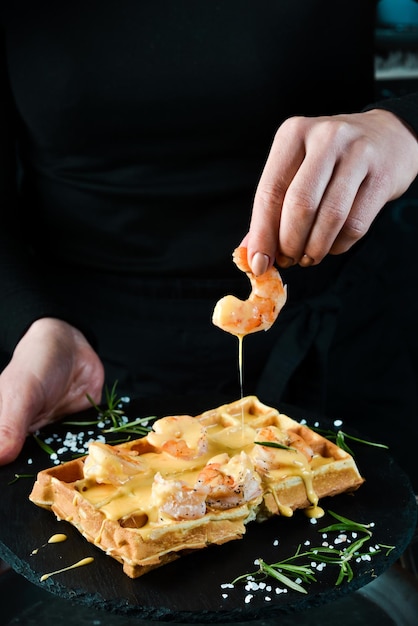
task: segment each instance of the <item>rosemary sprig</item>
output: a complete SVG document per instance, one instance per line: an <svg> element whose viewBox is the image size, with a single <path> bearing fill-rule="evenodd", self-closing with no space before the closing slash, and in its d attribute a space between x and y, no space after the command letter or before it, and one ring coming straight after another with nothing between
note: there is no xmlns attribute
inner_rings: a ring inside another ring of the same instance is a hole
<svg viewBox="0 0 418 626"><path fill-rule="evenodd" d="M136 434L142 434L146 435L150 429L147 425L150 420L155 419L154 417L148 417L144 418L137 418L136 420L118 425L119 426L113 426L109 428L102 431L104 433L124 432Z"/></svg>
<svg viewBox="0 0 418 626"><path fill-rule="evenodd" d="M73 420L75 421L68 420L61 422L65 425L74 426L97 426L100 422L102 420L83 421Z"/></svg>
<svg viewBox="0 0 418 626"><path fill-rule="evenodd" d="M15 474L13 479L10 481L9 481L8 485L11 485L15 483L20 479L25 478L32 478L35 476L32 474Z"/></svg>
<svg viewBox="0 0 418 626"><path fill-rule="evenodd" d="M278 563L268 564L260 557L256 561L259 567L256 571L239 576L232 581L233 586L239 582L245 582L255 580L262 580L268 577L272 577L288 587L302 593L307 593L306 589L297 581L300 580L305 583L316 582L313 570L309 565L298 565L293 562L307 553L300 553L301 546L299 545L295 555Z"/></svg>
<svg viewBox="0 0 418 626"><path fill-rule="evenodd" d="M38 435L34 434L33 433L33 437L36 442L44 452L45 452L50 456L55 455L56 453L54 449L43 441Z"/></svg>
<svg viewBox="0 0 418 626"><path fill-rule="evenodd" d="M88 400L97 411L100 417L104 420L110 420L112 424L115 428L121 425L121 419L124 415L124 411L121 409L122 401L116 392L118 381L115 382L110 390L106 385L105 389L106 407L105 409L99 407L94 401L89 394L86 394Z"/></svg>
<svg viewBox="0 0 418 626"><path fill-rule="evenodd" d="M143 418L138 418L132 421L124 421L125 413L120 407L122 406L122 399L116 394L117 380L111 388L105 387L106 405L107 408L103 409L96 404L88 394L87 397L91 404L97 411L102 421L110 422L111 426L102 430L104 434L119 432L124 432L139 435L146 435L150 429L146 424L151 420L155 419L155 416Z"/></svg>
<svg viewBox="0 0 418 626"><path fill-rule="evenodd" d="M362 444L385 449L390 448L387 445L379 443L373 442L350 435L340 429L336 432L330 429L322 429L318 427L310 426L311 429L315 431L329 439L334 441L338 446L353 456L355 456L353 452L350 448L346 441L348 439Z"/></svg>
<svg viewBox="0 0 418 626"><path fill-rule="evenodd" d="M100 426L102 434L118 433L123 432L129 436L119 442L130 440L129 434L144 436L148 433L151 427L146 424L156 418L154 417L139 418L128 422L123 407L123 401L116 392L117 380L110 389L106 385L105 390L106 404L104 408L96 404L90 395L86 393L86 396L92 406L97 411L99 419L86 421L72 420L67 420L62 423L71 426ZM56 456L56 452L37 435L33 435L35 440L42 449L51 457L52 455ZM80 456L84 455L83 451Z"/></svg>
<svg viewBox="0 0 418 626"><path fill-rule="evenodd" d="M254 441L255 444L264 446L269 447L277 448L296 452L296 449L294 448L278 442L268 441Z"/></svg>
<svg viewBox="0 0 418 626"><path fill-rule="evenodd" d="M369 551L361 551L365 543L371 540L373 524L363 524L349 519L332 512L328 511L338 522L320 529L319 532L354 532L363 534L355 541L342 549L328 546L314 547L302 552L300 544L294 555L283 560L270 564L266 563L261 557L256 560L258 567L256 571L239 576L232 581L233 585L239 582L258 581L271 577L279 581L286 586L301 593L308 593L301 583L317 582L312 567L312 562L316 562L338 566L339 570L335 585L340 586L344 581L350 582L354 576L354 572L351 563L353 559L368 557L378 554L385 547L387 556L395 547L381 544ZM307 560L308 564L299 562L303 559Z"/></svg>
<svg viewBox="0 0 418 626"><path fill-rule="evenodd" d="M356 522L331 511L327 511L330 515L339 521L339 523L333 524L326 527L320 529L320 532L330 532L334 531L353 532L362 532L368 534L370 538L372 535L372 531L369 529L374 526L371 524L365 524Z"/></svg>

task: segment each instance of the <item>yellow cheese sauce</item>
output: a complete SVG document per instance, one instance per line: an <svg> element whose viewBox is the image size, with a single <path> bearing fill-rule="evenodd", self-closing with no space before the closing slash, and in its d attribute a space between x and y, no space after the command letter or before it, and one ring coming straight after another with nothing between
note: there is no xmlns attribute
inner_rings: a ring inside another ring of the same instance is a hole
<svg viewBox="0 0 418 626"><path fill-rule="evenodd" d="M254 406L254 399L244 398L232 408L228 404L228 410L208 411L198 418L204 433L204 448L197 450L192 458L185 457L180 446L178 458L160 448L156 448L139 455L131 451L129 444L116 448L108 446L89 464L86 478L76 482L76 488L83 497L110 520L122 520L134 515L139 517L142 512L144 530L178 522L160 511L158 498L152 495L152 486L158 473L163 479L162 493L172 485L172 493L179 492L185 484L186 495L194 495L199 474L211 459L220 455L228 459L235 458L242 453L257 467L256 479L260 481L263 492L270 492L275 500L280 513L289 517L293 511L280 503L280 497L275 488L281 481L293 477L303 482L308 500L311 504L309 515L320 516L322 510L318 506L318 498L313 488L313 468L334 461L315 454L310 462L303 452L290 446L286 449L256 445L258 427L275 425L280 429L280 413L263 405ZM170 436L188 440L187 424L191 421L189 417L182 423L181 416L177 416L176 431L170 423ZM161 443L167 425L163 423L155 440ZM230 508L234 508L246 502L240 502ZM264 415L259 406L266 409ZM192 439L197 441L195 431Z"/></svg>
<svg viewBox="0 0 418 626"><path fill-rule="evenodd" d="M40 577L40 582L44 582L46 580L50 577L64 572L69 570L87 565L93 562L95 558L91 557L87 557L71 565L61 569L45 574Z"/></svg>
<svg viewBox="0 0 418 626"><path fill-rule="evenodd" d="M46 543L41 546L41 548L45 548L48 544L52 544L59 543L63 542L67 540L67 536L66 535L61 533L58 533L51 536ZM40 548L36 548L31 552L31 556L38 554Z"/></svg>

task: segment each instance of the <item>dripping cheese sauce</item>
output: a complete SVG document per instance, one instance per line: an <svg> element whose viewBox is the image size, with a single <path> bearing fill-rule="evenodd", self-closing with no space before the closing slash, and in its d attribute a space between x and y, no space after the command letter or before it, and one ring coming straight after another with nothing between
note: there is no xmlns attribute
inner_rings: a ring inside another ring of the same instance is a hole
<svg viewBox="0 0 418 626"><path fill-rule="evenodd" d="M239 374L240 396L242 400L244 396L244 385L243 381L244 377L243 374L244 370L243 351L243 340L246 335L242 334L236 334L238 341L238 368ZM319 518L324 515L324 511L318 504L317 499L311 487L308 493L308 497L311 502L311 506L305 509L305 514L311 518ZM282 506L276 498L276 503L281 514L291 516L293 511ZM242 409L242 416L241 420L242 424L242 430L244 433L245 423L244 425L245 417L244 409ZM306 480L304 480L306 486Z"/></svg>
<svg viewBox="0 0 418 626"><path fill-rule="evenodd" d="M243 451L248 453L254 448L257 435L256 430L251 424L254 416L242 405L235 408L236 413L229 413L221 419L206 423L207 451L196 458L188 460L177 458L163 451L150 451L139 454L142 469L121 484L101 483L95 481L92 477L80 479L76 483L75 506L79 497L85 498L92 506L101 511L108 520L118 521L133 517L140 521L137 529L144 537L149 536L162 522L158 507L152 504L151 491L154 476L158 472L166 478L182 481L192 487L199 473L212 457L225 452L231 457ZM274 489L269 486L291 476L302 480L306 490L307 498L311 504L309 515L320 517L321 511L312 483L313 471L320 465L332 462L335 459L314 455L309 463L304 454L294 449L275 449L275 454L281 469L270 470L263 478L264 490L271 490L281 515L290 516L294 513L290 508L281 504ZM164 519L164 526L171 523L179 525L179 521Z"/></svg>

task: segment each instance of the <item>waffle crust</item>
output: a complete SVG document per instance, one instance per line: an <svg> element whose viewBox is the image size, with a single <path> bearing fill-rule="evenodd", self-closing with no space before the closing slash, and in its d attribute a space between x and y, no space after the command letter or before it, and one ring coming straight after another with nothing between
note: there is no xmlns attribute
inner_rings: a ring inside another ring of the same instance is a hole
<svg viewBox="0 0 418 626"><path fill-rule="evenodd" d="M274 515L291 516L296 509L307 509L312 516L320 512L318 503L322 498L356 490L364 481L352 456L316 432L274 409L263 404L253 395L194 416L169 416L154 423L152 431L143 438L113 446L93 441L86 456L39 472L29 498L36 505L52 511L58 519L70 522L89 541L123 564L123 570L130 578L136 578L185 554L208 546L242 538L248 523L255 520L260 522Z"/></svg>

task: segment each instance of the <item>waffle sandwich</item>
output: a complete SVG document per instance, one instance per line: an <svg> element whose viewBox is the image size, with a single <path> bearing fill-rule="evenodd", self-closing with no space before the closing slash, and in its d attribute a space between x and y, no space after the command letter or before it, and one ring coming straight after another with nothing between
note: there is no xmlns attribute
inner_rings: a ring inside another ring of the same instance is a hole
<svg viewBox="0 0 418 626"><path fill-rule="evenodd" d="M320 515L319 499L355 490L364 482L352 456L314 431L272 408L263 404L253 395L234 402L221 406L195 417L186 415L170 416L157 420L148 434L140 439L113 446L96 441L90 444L88 455L39 472L30 496L32 502L53 512L57 518L72 523L86 539L123 564L123 570L130 578L136 578L185 554L212 544L220 544L243 537L248 522L255 520L262 521L273 515L291 516L296 509L307 509L310 515Z"/></svg>

